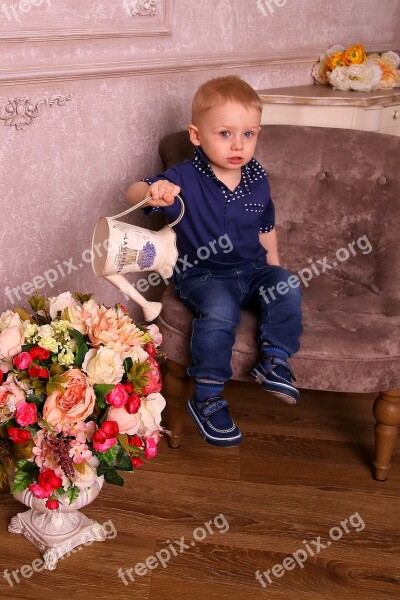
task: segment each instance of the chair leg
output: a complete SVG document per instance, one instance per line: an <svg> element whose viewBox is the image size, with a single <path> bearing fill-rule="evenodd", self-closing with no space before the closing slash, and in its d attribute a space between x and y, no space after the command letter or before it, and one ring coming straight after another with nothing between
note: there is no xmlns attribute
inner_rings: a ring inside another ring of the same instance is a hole
<svg viewBox="0 0 400 600"><path fill-rule="evenodd" d="M390 468L390 464L400 422L400 389L397 389L380 393L374 404L373 413L377 421L375 428L375 457L374 466L375 470L374 475L378 481L385 481L388 472Z"/></svg>
<svg viewBox="0 0 400 600"><path fill-rule="evenodd" d="M191 378L187 375L187 371L186 367L167 359L166 364L166 374L164 380L164 384L163 391L166 397L166 421L167 427L170 432L167 436L169 447L175 449L179 448L183 431L183 422L186 406L186 402L189 398L192 392L193 384Z"/></svg>

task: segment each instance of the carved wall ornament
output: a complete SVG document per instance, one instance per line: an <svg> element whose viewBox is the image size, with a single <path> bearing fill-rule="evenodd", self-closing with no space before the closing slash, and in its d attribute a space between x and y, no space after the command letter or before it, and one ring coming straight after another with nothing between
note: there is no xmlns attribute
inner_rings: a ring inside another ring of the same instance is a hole
<svg viewBox="0 0 400 600"><path fill-rule="evenodd" d="M131 12L132 16L157 16L157 4L160 0L134 0L130 2L132 7Z"/></svg>
<svg viewBox="0 0 400 600"><path fill-rule="evenodd" d="M66 102L72 99L72 95L64 96L60 94L54 96L50 99L45 98L40 100L34 104L30 98L17 98L9 99L5 107L0 107L0 120L3 120L5 125L21 130L27 125L31 125L34 121L34 119L42 115L47 106L51 108L55 105L64 106Z"/></svg>

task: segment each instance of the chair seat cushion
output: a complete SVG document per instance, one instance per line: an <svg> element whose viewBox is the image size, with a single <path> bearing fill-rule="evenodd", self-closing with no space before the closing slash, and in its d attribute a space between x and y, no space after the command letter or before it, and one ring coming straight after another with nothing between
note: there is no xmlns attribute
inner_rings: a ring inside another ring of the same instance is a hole
<svg viewBox="0 0 400 600"><path fill-rule="evenodd" d="M400 386L400 316L380 313L367 313L362 310L362 302L355 303L351 295L348 299L344 298L334 307L328 303L323 306L308 306L306 300L303 306L303 320L304 332L301 339L301 349L291 362L297 378L299 388L342 392L367 393L395 389ZM183 365L191 365L190 340L194 313L180 302L175 293L173 286L168 285L162 298L163 310L158 320L158 324L163 335L163 348L169 359ZM238 328L232 358L233 380L253 381L248 374L257 361L258 351L256 340L257 316L250 311L241 310L241 322Z"/></svg>

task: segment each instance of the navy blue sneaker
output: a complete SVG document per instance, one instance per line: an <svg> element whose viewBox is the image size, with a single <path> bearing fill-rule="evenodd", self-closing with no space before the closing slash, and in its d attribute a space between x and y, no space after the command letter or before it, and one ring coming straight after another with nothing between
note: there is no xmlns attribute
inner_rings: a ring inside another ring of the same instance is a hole
<svg viewBox="0 0 400 600"><path fill-rule="evenodd" d="M187 404L188 411L198 428L203 438L209 443L218 446L228 447L239 445L242 439L242 434L229 415L228 402L220 396L207 398L207 399L201 402L195 402L191 397Z"/></svg>
<svg viewBox="0 0 400 600"><path fill-rule="evenodd" d="M300 396L299 392L292 384L292 379L296 380L295 376L290 366L285 359L275 356L267 357L254 368L252 369L251 374L255 381L261 385L264 390L268 391L277 396L285 402L289 404L296 404Z"/></svg>

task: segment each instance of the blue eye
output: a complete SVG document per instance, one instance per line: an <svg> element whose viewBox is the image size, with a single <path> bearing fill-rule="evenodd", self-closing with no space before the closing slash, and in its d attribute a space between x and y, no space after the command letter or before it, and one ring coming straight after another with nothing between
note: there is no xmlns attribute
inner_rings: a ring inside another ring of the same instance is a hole
<svg viewBox="0 0 400 600"><path fill-rule="evenodd" d="M247 131L249 132L245 132L244 135L245 137L249 138L253 136L254 134L253 132Z"/></svg>
<svg viewBox="0 0 400 600"><path fill-rule="evenodd" d="M227 131L222 131L218 134L223 137L227 137L229 136L229 132Z"/></svg>

